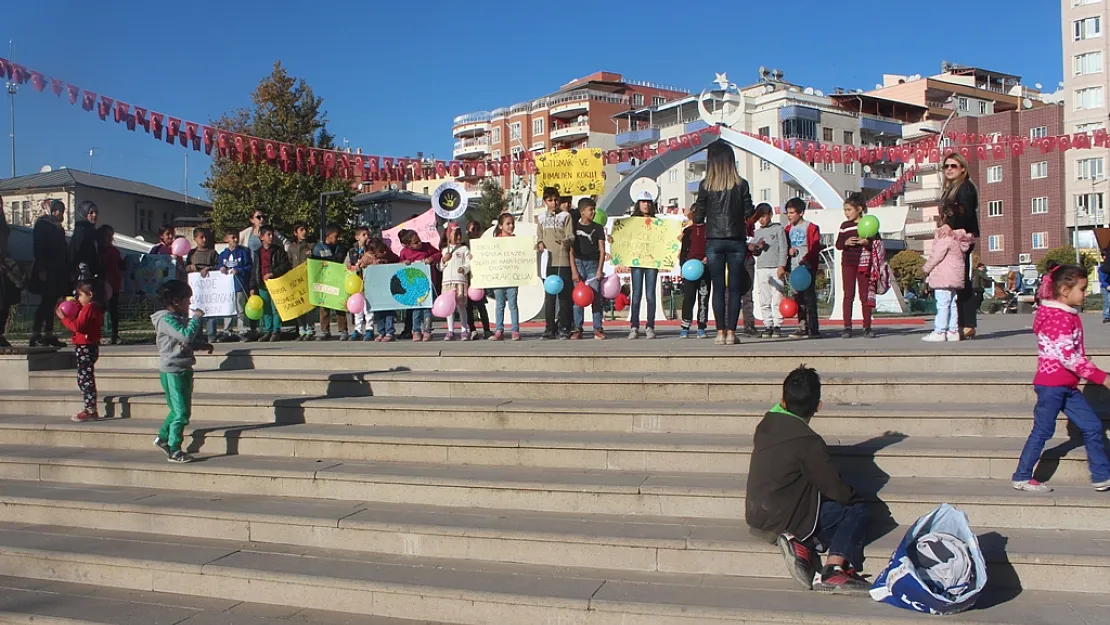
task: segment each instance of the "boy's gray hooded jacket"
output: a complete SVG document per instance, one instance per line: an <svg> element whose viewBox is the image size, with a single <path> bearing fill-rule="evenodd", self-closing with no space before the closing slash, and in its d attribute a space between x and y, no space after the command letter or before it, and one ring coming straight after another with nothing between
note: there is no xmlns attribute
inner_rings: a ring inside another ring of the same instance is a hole
<svg viewBox="0 0 1110 625"><path fill-rule="evenodd" d="M762 239L763 243L762 249L756 251L756 268L768 268L787 267L789 244L789 239L781 223L773 221L766 226L755 230L754 239Z"/></svg>
<svg viewBox="0 0 1110 625"><path fill-rule="evenodd" d="M193 318L187 324L182 317L164 309L154 313L151 318L156 330L156 343L158 348L160 359L159 371L165 373L179 373L192 370L195 363L193 343L199 335L202 325L200 319Z"/></svg>

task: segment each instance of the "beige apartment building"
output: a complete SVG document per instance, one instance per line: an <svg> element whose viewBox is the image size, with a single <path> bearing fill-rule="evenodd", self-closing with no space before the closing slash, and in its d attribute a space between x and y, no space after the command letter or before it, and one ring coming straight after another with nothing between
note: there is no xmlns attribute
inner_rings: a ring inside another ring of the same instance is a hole
<svg viewBox="0 0 1110 625"><path fill-rule="evenodd" d="M1061 0L1063 61L1064 129L1065 133L1090 132L1107 127L1108 113L1106 99L1110 84L1110 77L1105 66L1110 50L1110 40L1105 32L1110 18L1110 8L1107 0ZM1065 195L1070 205L1065 221L1070 232L1079 231L1080 247L1095 247L1092 229L1108 225L1105 201L1107 191L1106 162L1110 149L1097 149L1069 151L1066 158Z"/></svg>

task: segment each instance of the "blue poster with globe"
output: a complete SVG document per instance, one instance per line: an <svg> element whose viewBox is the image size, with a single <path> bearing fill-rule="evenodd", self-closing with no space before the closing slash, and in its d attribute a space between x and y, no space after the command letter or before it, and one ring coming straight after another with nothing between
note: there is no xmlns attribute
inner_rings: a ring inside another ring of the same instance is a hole
<svg viewBox="0 0 1110 625"><path fill-rule="evenodd" d="M399 264L373 265L363 269L364 293L368 310L372 311L379 310L383 311L425 308L431 308L434 298L433 285L431 275L431 266L421 262L409 265Z"/></svg>

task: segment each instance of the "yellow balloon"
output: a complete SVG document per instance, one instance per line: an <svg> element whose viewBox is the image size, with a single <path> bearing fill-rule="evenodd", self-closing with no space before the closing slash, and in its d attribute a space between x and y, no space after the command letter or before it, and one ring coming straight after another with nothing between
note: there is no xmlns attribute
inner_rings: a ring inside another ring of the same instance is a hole
<svg viewBox="0 0 1110 625"><path fill-rule="evenodd" d="M246 311L262 311L264 306L264 301L259 295L253 295L249 297L246 303Z"/></svg>
<svg viewBox="0 0 1110 625"><path fill-rule="evenodd" d="M345 289L349 295L351 295L362 292L363 288L363 281L361 277L355 273L348 273L345 279L345 284L344 282Z"/></svg>

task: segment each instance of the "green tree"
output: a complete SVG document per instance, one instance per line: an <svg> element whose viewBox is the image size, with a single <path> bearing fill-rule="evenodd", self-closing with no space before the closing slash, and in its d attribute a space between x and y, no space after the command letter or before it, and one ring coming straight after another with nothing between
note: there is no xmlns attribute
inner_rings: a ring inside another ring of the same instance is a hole
<svg viewBox="0 0 1110 625"><path fill-rule="evenodd" d="M1047 271L1046 265L1049 260L1053 260L1060 264L1075 264L1076 254L1075 248L1071 246L1060 246L1060 247L1049 249L1041 260L1037 264L1038 271L1043 274ZM1088 276L1099 263L1099 258L1092 254L1088 253L1080 253L1080 262Z"/></svg>
<svg viewBox="0 0 1110 625"><path fill-rule="evenodd" d="M908 250L903 250L893 256L889 262L890 268L900 288L904 292L910 288L921 283L925 277L922 269L925 263L924 257L919 252Z"/></svg>
<svg viewBox="0 0 1110 625"><path fill-rule="evenodd" d="M269 165L238 162L234 159L215 157L203 186L210 191L213 206L211 218L218 232L226 228L243 228L248 225L251 212L259 208L266 211L271 225L290 236L293 222L302 221L308 223L310 232L314 232L319 221L319 199L322 192L343 191L344 195L328 198L327 215L329 221L348 227L354 222L358 212L351 201L354 193L349 180L297 173L285 173ZM305 80L291 77L278 60L274 65L271 74L263 78L251 96L252 106L227 113L212 124L218 128L300 146L334 150L333 137L327 130L326 112L322 110L323 99L315 96Z"/></svg>
<svg viewBox="0 0 1110 625"><path fill-rule="evenodd" d="M497 179L489 177L482 180L480 184L481 197L467 211L469 220L478 222L485 228L490 227L498 218L500 214L508 210L508 204L505 198L503 190Z"/></svg>

